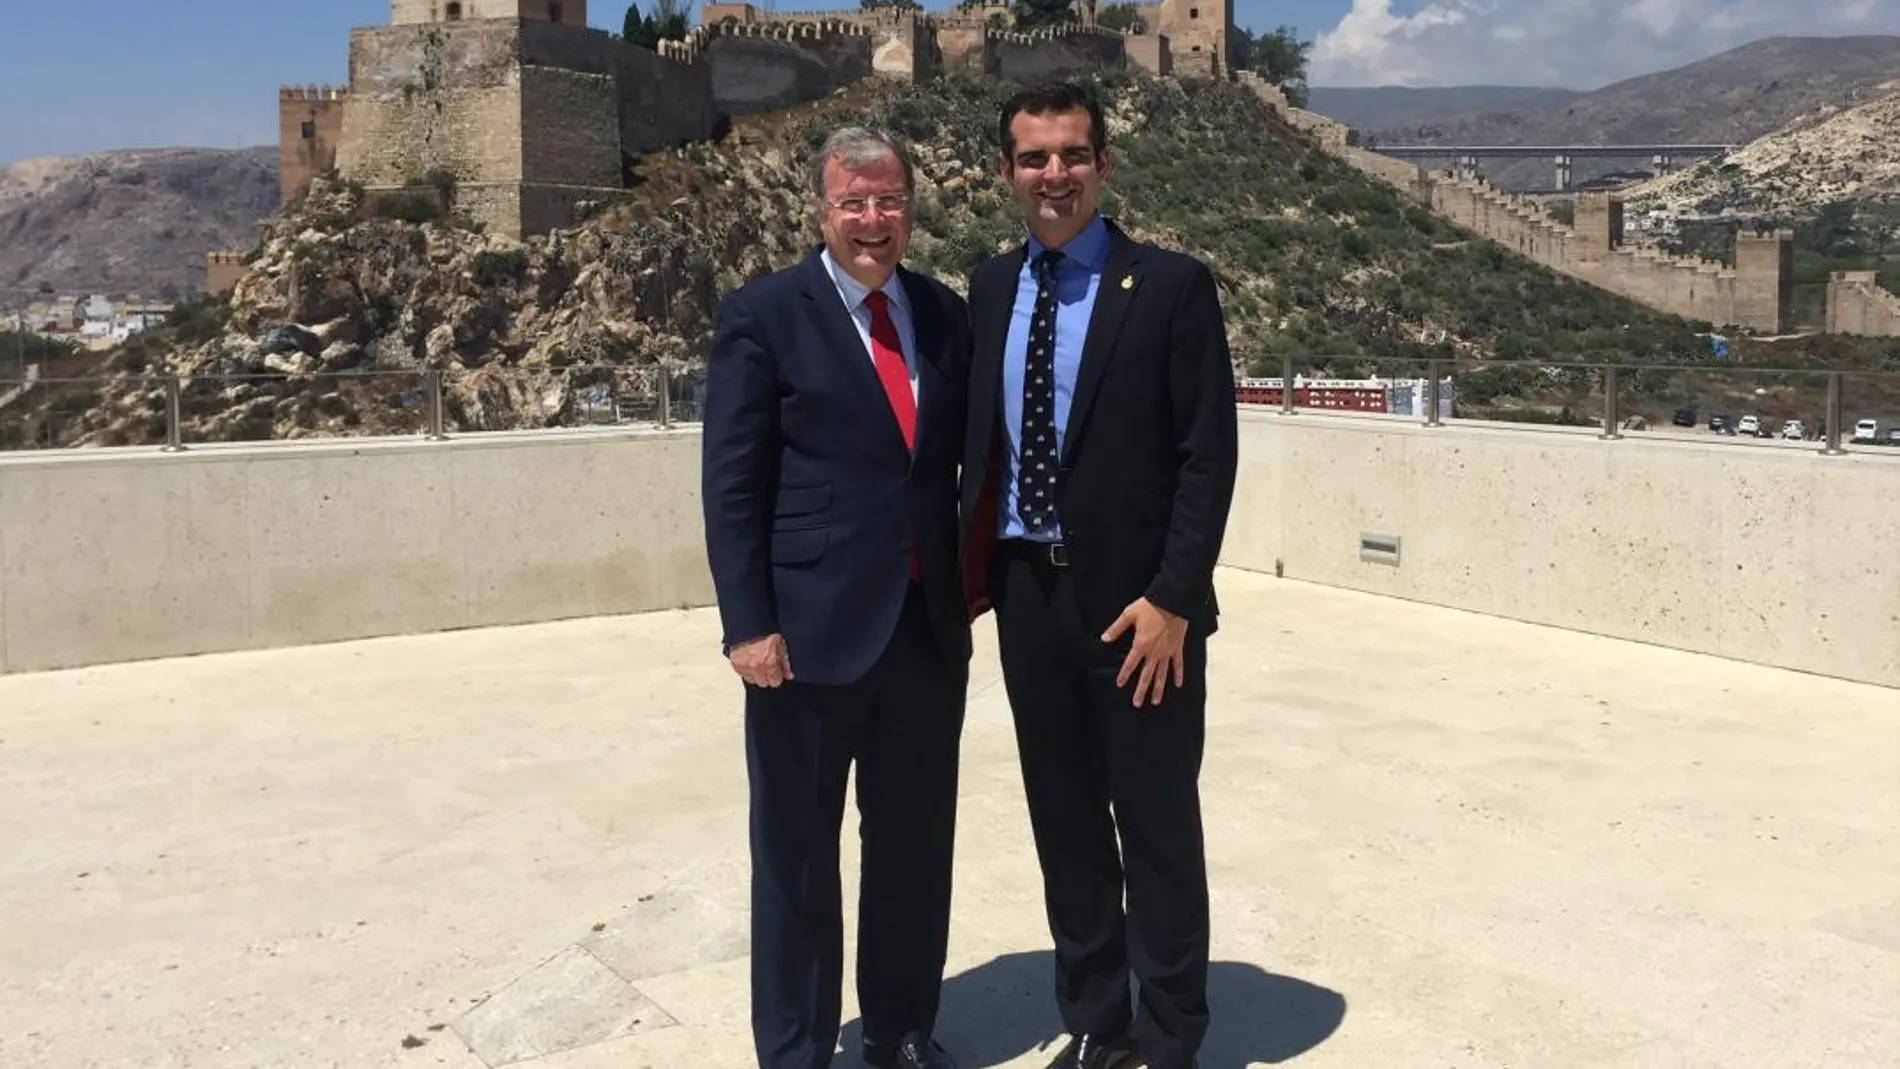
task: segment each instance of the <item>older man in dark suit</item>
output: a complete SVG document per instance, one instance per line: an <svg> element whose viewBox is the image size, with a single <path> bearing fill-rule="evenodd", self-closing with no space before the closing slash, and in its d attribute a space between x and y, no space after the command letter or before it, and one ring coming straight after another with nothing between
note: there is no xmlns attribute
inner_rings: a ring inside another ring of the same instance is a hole
<svg viewBox="0 0 1900 1069"><path fill-rule="evenodd" d="M900 267L911 232L912 168L902 148L881 135L855 127L832 135L816 155L811 190L825 244L800 263L739 288L720 303L705 392L703 483L706 538L728 658L745 685L745 731L751 802L753 1031L760 1069L825 1069L839 1032L843 969L839 837L849 768L856 761L862 844L857 982L868 1064L913 1069L954 1069L932 1037L947 947L959 745L971 643L957 575L957 475L965 416L969 343L965 303L943 284Z"/></svg>
<svg viewBox="0 0 1900 1069"><path fill-rule="evenodd" d="M1025 244L978 267L969 290L974 346L962 489L967 538L964 579L973 616L992 603L1057 962L1056 997L1070 1040L1052 1065L1061 1069L1190 1069L1207 1029L1208 904L1198 781L1204 743L1206 642L1218 625L1213 579L1235 481L1237 432L1232 367L1215 285L1208 269L1190 257L1131 240L1096 210L1111 164L1100 106L1075 85L1057 84L1024 91L1005 104L999 124L1002 175L1015 194L1029 234ZM1140 987L1133 1006L1127 989L1131 970Z"/></svg>

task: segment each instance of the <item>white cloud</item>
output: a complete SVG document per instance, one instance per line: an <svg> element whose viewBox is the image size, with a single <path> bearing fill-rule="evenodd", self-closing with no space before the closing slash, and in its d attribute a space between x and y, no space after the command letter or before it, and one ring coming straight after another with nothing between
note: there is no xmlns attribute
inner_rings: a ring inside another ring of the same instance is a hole
<svg viewBox="0 0 1900 1069"><path fill-rule="evenodd" d="M1760 38L1781 35L1819 36L1900 32L1900 3L1895 0L1424 0L1409 14L1394 13L1395 0L1353 0L1352 8L1333 29L1317 36L1310 59L1309 82L1323 86L1407 85L1428 86L1491 84L1593 88L1640 74L1680 66Z"/></svg>

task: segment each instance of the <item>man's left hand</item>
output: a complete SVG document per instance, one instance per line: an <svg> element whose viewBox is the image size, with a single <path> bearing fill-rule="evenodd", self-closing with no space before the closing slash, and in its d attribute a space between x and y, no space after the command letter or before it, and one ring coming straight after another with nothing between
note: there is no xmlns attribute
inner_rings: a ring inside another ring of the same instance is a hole
<svg viewBox="0 0 1900 1069"><path fill-rule="evenodd" d="M1102 642L1112 643L1132 627L1134 631L1133 644L1116 678L1116 687L1124 687L1139 666L1138 680L1134 691L1132 704L1140 708L1145 696L1154 706L1161 703L1171 667L1176 688L1185 685L1184 643L1188 627L1187 620L1154 605L1145 598L1140 598L1128 606L1102 636Z"/></svg>

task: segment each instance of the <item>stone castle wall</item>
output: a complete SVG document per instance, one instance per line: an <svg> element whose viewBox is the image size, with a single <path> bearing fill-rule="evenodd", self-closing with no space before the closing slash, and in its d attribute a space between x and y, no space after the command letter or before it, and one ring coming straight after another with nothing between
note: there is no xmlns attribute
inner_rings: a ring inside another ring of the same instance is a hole
<svg viewBox="0 0 1900 1069"><path fill-rule="evenodd" d="M1829 280L1827 295L1826 330L1830 333L1893 337L1900 336L1900 297L1879 286L1876 271L1834 271Z"/></svg>
<svg viewBox="0 0 1900 1069"><path fill-rule="evenodd" d="M449 21L453 10L455 18L461 20L504 19L528 19L558 22L584 28L588 22L587 0L391 0L391 25L431 23Z"/></svg>
<svg viewBox="0 0 1900 1069"><path fill-rule="evenodd" d="M880 75L916 82L926 81L935 76L942 66L942 57L936 34L929 20L908 12L901 15L873 22L859 21L871 32L873 43L872 69Z"/></svg>
<svg viewBox="0 0 1900 1069"><path fill-rule="evenodd" d="M1707 260L1674 256L1651 248L1628 248L1620 246L1620 202L1605 194L1585 194L1579 197L1575 229L1553 221L1535 202L1503 192L1480 179L1444 175L1431 182L1433 208L1451 221L1548 268L1665 313L1711 323L1718 329L1737 327L1763 333L1785 332L1792 307L1792 233L1738 234L1735 268Z"/></svg>
<svg viewBox="0 0 1900 1069"><path fill-rule="evenodd" d="M710 69L712 106L718 111L735 116L777 110L820 98L873 74L874 38L866 28L854 22L831 20L821 23L789 23L715 24L696 28L687 41L697 46Z"/></svg>
<svg viewBox="0 0 1900 1069"><path fill-rule="evenodd" d="M612 81L622 148L635 155L710 137L717 117L711 93L711 74L694 48L677 48L657 52L630 44L604 31L575 29L542 22L519 23L522 65L557 68L610 77Z"/></svg>
<svg viewBox="0 0 1900 1069"><path fill-rule="evenodd" d="M1551 220L1538 203L1506 193L1480 179L1426 174L1413 164L1355 147L1350 129L1326 117L1291 106L1282 91L1248 71L1237 77L1290 124L1312 136L1324 151L1430 205L1440 215L1483 238L1560 273L1663 312L1710 323L1719 328L1737 327L1774 334L1788 329L1793 287L1792 233L1738 234L1734 269L1713 261L1671 256L1651 248L1623 248L1621 200L1596 192L1578 196L1574 228Z"/></svg>
<svg viewBox="0 0 1900 1069"><path fill-rule="evenodd" d="M935 20L935 41L945 67L964 67L980 71L986 68L986 39L993 30L989 25L985 16L970 14L943 17Z"/></svg>
<svg viewBox="0 0 1900 1069"><path fill-rule="evenodd" d="M1127 59L1123 34L1091 26L1072 25L1023 33L991 30L985 34L984 68L987 74L1022 83L1032 83L1040 80L1069 78L1100 69L1122 67Z"/></svg>
<svg viewBox="0 0 1900 1069"><path fill-rule="evenodd" d="M1217 78L1226 76L1231 71L1227 51L1234 34L1232 19L1232 4L1213 0L1161 0L1154 20L1150 25L1169 37L1174 70L1182 77Z"/></svg>
<svg viewBox="0 0 1900 1069"><path fill-rule="evenodd" d="M231 292L246 272L244 253L219 250L206 253L206 273L205 292L212 296L220 296Z"/></svg>
<svg viewBox="0 0 1900 1069"><path fill-rule="evenodd" d="M315 177L336 167L337 148L341 140L347 91L339 86L283 86L279 91L280 138L279 151L281 205L287 205L304 194Z"/></svg>
<svg viewBox="0 0 1900 1069"><path fill-rule="evenodd" d="M698 55L668 56L625 43L603 32L544 21L485 20L366 28L352 32L350 53L351 91L346 102L337 166L346 176L377 190L405 186L439 173L454 176L457 208L496 231L515 236L573 224L583 203L606 200L622 189L623 152L639 153L709 136L714 122L709 66Z"/></svg>
<svg viewBox="0 0 1900 1069"><path fill-rule="evenodd" d="M430 23L359 29L352 32L349 65L352 91L345 107L344 135L338 152L339 169L348 177L372 187L403 186L434 172L451 172L461 183L519 182L523 175L522 95L519 80L519 24L500 22L450 24Z"/></svg>

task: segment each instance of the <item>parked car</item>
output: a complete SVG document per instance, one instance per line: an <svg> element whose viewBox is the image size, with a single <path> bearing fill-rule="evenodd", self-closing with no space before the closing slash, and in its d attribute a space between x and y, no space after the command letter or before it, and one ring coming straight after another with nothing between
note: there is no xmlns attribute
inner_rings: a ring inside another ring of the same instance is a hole
<svg viewBox="0 0 1900 1069"><path fill-rule="evenodd" d="M1743 435L1758 436L1761 430L1760 418L1752 413L1741 417L1737 425L1737 432Z"/></svg>
<svg viewBox="0 0 1900 1069"><path fill-rule="evenodd" d="M1853 441L1875 441L1878 434L1878 421L1873 419L1862 419L1855 424L1853 435Z"/></svg>
<svg viewBox="0 0 1900 1069"><path fill-rule="evenodd" d="M1735 434L1732 417L1725 413L1711 413L1708 422L1708 429L1714 433L1731 435Z"/></svg>
<svg viewBox="0 0 1900 1069"><path fill-rule="evenodd" d="M1693 408L1679 408L1674 411L1672 421L1674 425L1682 427L1694 427L1697 422L1697 411Z"/></svg>
<svg viewBox="0 0 1900 1069"><path fill-rule="evenodd" d="M1796 419L1792 419L1785 422L1782 427L1781 435L1784 439L1795 440L1801 440L1805 438L1805 427L1803 421Z"/></svg>

